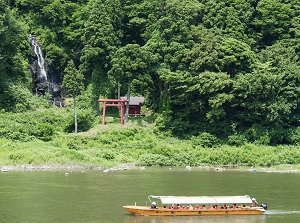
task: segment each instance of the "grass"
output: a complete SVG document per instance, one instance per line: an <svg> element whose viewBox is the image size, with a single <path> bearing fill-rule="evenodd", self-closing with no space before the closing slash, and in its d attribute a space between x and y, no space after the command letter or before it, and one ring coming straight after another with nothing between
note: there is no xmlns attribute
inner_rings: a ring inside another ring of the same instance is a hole
<svg viewBox="0 0 300 223"><path fill-rule="evenodd" d="M66 109L51 108L47 110L39 110L35 112L21 113L8 113L0 115L0 120L2 124L0 135L0 166L37 165L58 165L94 167L112 167L122 163L152 166L193 166L210 165L219 166L228 165L262 167L275 167L289 169L291 165L299 169L300 157L300 146L278 146L274 147L261 145L247 144L238 147L230 146L225 144L217 145L211 148L205 146L194 139L181 140L175 137L165 136L164 134L155 132L154 120L148 117L132 118L129 122L122 126L113 117L107 118L107 125L101 125L100 117L96 117L95 124L89 131L81 132L77 134L64 132L64 126L67 125L68 119L72 114L72 110Z"/></svg>

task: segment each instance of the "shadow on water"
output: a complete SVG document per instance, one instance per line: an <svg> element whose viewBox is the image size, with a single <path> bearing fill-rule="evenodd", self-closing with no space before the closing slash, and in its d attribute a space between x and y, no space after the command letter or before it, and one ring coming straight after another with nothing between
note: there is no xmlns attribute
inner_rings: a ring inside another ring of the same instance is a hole
<svg viewBox="0 0 300 223"><path fill-rule="evenodd" d="M128 216L125 220L124 223L195 223L197 222L214 223L220 222L225 223L265 223L266 221L266 217L265 215L261 215L257 216L258 215L248 216L198 216L200 217L194 216L138 216L130 215L132 216Z"/></svg>

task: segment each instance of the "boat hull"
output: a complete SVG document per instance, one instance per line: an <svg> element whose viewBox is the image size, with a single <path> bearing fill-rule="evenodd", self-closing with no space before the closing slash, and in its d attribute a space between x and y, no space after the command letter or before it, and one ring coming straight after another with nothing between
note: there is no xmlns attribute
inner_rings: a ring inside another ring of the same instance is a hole
<svg viewBox="0 0 300 223"><path fill-rule="evenodd" d="M159 208L154 209L144 206L122 206L126 209L125 210L135 215L157 216L195 216L216 215L260 215L264 213L266 211L262 208L260 207L252 208L254 207L249 207L234 209L191 209L193 210L185 209L171 209L159 207Z"/></svg>

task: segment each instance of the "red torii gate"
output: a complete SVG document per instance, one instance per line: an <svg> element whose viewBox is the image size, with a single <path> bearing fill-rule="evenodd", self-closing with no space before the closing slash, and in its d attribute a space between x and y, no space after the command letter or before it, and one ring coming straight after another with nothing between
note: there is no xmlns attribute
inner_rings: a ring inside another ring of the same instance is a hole
<svg viewBox="0 0 300 223"><path fill-rule="evenodd" d="M106 107L120 107L120 124L123 125L124 125L124 121L123 117L124 115L124 111L125 103L129 101L128 100L114 99L100 99L97 101L102 102L103 102L103 110L102 121L102 125L105 125L105 119L106 111Z"/></svg>

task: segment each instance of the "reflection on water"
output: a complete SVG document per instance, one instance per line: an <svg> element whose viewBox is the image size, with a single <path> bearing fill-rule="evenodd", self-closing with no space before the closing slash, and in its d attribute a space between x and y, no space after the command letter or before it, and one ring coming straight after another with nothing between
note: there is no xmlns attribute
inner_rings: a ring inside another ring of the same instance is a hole
<svg viewBox="0 0 300 223"><path fill-rule="evenodd" d="M197 222L214 223L220 222L225 223L265 223L266 221L266 216L264 215L260 215L238 216L186 216L138 216L130 215L132 216L128 216L125 220L124 223L195 223Z"/></svg>

